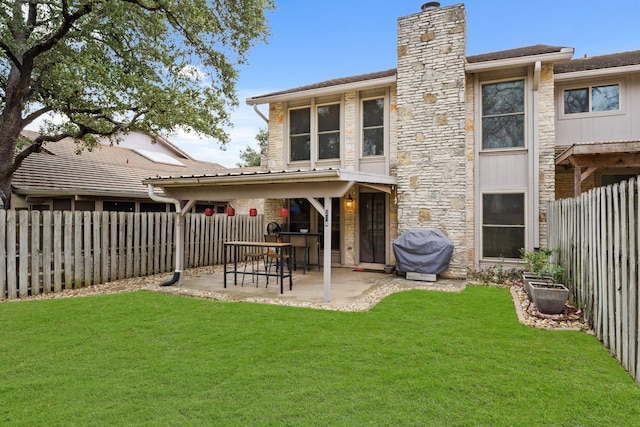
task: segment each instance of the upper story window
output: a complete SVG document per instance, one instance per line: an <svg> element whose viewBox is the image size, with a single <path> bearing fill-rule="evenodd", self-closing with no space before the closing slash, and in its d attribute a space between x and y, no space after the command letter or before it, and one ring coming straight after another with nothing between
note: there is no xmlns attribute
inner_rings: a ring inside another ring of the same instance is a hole
<svg viewBox="0 0 640 427"><path fill-rule="evenodd" d="M364 100L362 103L362 127L363 157L384 155L384 98L376 98L378 99Z"/></svg>
<svg viewBox="0 0 640 427"><path fill-rule="evenodd" d="M312 107L289 109L289 143L290 161L311 161L311 153L315 153L315 160L334 159L339 159L341 151L341 131L340 127L341 119L340 104L329 104L315 107L314 108L315 115L311 115Z"/></svg>
<svg viewBox="0 0 640 427"><path fill-rule="evenodd" d="M570 114L609 111L615 111L620 109L620 89L618 84L609 84L611 85L591 86L564 90L564 114Z"/></svg>
<svg viewBox="0 0 640 427"><path fill-rule="evenodd" d="M318 138L318 159L333 159L340 158L340 104L333 104L317 107Z"/></svg>
<svg viewBox="0 0 640 427"><path fill-rule="evenodd" d="M502 82L485 84L482 87L482 149L493 149L516 148L525 146L525 116L524 107L525 103L524 80Z"/></svg>
<svg viewBox="0 0 640 427"><path fill-rule="evenodd" d="M291 161L299 161L310 160L310 108L303 108L299 109L294 109L289 111L289 127L290 149L290 157Z"/></svg>

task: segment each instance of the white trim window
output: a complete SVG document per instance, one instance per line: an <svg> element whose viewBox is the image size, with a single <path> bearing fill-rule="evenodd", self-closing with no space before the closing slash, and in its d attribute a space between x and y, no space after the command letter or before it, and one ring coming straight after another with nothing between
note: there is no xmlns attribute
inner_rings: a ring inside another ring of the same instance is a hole
<svg viewBox="0 0 640 427"><path fill-rule="evenodd" d="M520 257L520 248L525 248L525 193L482 193L482 258L488 258L512 259Z"/></svg>
<svg viewBox="0 0 640 427"><path fill-rule="evenodd" d="M613 111L620 111L620 85L616 84L596 85L565 89L563 93L564 107L564 115L574 114Z"/></svg>
<svg viewBox="0 0 640 427"><path fill-rule="evenodd" d="M521 148L525 147L525 82L524 79L482 84L482 150L498 149Z"/></svg>
<svg viewBox="0 0 640 427"><path fill-rule="evenodd" d="M317 107L317 122L318 160L339 159L341 151L340 142L340 104L330 104Z"/></svg>
<svg viewBox="0 0 640 427"><path fill-rule="evenodd" d="M341 103L332 103L317 106L296 108L289 109L289 161L293 162L300 161L311 161L340 159L341 153ZM310 115L313 108L315 115ZM316 158L311 158L313 153Z"/></svg>
<svg viewBox="0 0 640 427"><path fill-rule="evenodd" d="M384 96L379 98L362 100L362 157L380 156L384 156L384 134L385 136L384 119L385 110L384 106L385 102Z"/></svg>
<svg viewBox="0 0 640 427"><path fill-rule="evenodd" d="M311 132L310 107L305 108L291 109L289 111L289 143L290 161L310 161Z"/></svg>

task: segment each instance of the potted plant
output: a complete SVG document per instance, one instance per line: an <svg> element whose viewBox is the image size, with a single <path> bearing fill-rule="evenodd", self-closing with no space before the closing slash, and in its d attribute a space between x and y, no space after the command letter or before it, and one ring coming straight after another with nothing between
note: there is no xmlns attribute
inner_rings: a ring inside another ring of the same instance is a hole
<svg viewBox="0 0 640 427"><path fill-rule="evenodd" d="M524 263L525 270L523 276L525 291L541 313L550 314L556 314L561 313L568 299L569 291L565 286L561 284L564 274L564 269L561 265L550 262L550 258L554 250L546 249L542 248L529 251L523 248L521 251L521 257Z"/></svg>

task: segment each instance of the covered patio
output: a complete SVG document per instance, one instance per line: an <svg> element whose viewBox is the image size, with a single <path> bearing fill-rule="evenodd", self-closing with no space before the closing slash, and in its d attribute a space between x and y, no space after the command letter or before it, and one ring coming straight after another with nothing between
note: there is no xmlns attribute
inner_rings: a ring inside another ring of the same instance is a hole
<svg viewBox="0 0 640 427"><path fill-rule="evenodd" d="M323 247L332 248L332 228L332 198L341 198L355 185L363 186L389 193L396 183L396 177L335 169L322 169L272 172L270 171L190 176L148 178L142 182L148 186L150 197L169 203L174 203L177 211L182 217L197 201L214 200L224 200L229 201L242 198L286 199L297 198L306 198L323 220ZM184 284L183 272L184 268L184 232L181 221L176 221L176 271L174 277L177 284ZM324 251L322 266L322 291L318 290L318 296L322 295L323 300L326 304L331 301L332 269L326 267L332 265L330 251ZM156 188L161 188L167 197L160 197L155 194Z"/></svg>

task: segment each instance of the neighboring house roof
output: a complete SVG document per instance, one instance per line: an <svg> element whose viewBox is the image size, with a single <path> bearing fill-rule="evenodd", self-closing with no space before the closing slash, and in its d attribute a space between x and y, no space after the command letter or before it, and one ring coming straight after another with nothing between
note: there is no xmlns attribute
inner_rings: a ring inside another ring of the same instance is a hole
<svg viewBox="0 0 640 427"><path fill-rule="evenodd" d="M554 69L554 74L560 74L574 72L596 70L637 65L640 65L640 50L631 51L575 59L566 62L555 64Z"/></svg>
<svg viewBox="0 0 640 427"><path fill-rule="evenodd" d="M79 155L75 154L78 148L70 137L61 141L47 144L46 149L39 153L34 153L27 157L13 177L12 184L15 193L20 195L45 196L77 195L107 197L148 198L146 186L142 184L143 179L156 174L169 174L178 175L214 173L228 169L218 164L182 158L177 159L183 166L161 163L144 156L130 149L117 146L103 145L97 147L92 151L84 151Z"/></svg>

